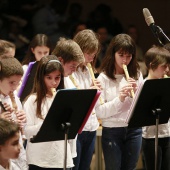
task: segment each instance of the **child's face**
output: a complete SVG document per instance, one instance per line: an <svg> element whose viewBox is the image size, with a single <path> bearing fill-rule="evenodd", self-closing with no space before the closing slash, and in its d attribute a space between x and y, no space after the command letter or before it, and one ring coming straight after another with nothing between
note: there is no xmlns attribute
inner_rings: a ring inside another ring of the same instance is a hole
<svg viewBox="0 0 170 170"><path fill-rule="evenodd" d="M65 77L70 75L74 72L75 72L77 67L79 64L79 62L73 61L63 64L64 71L64 75Z"/></svg>
<svg viewBox="0 0 170 170"><path fill-rule="evenodd" d="M165 64L159 64L157 68L154 70L149 70L152 76L152 78L156 79L163 78L165 74L167 74L169 72L169 68L167 64L163 63Z"/></svg>
<svg viewBox="0 0 170 170"><path fill-rule="evenodd" d="M61 75L60 71L56 70L57 71L54 71L44 76L44 81L47 88L49 92L51 92L51 88L57 88L59 84L61 79Z"/></svg>
<svg viewBox="0 0 170 170"><path fill-rule="evenodd" d="M1 157L4 157L2 158L7 160L10 159L17 159L19 155L21 147L19 143L19 136L20 138L18 131L13 137L6 141L4 145L0 145L0 153Z"/></svg>
<svg viewBox="0 0 170 170"><path fill-rule="evenodd" d="M0 80L0 89L1 93L5 95L9 95L9 93L15 91L17 88L19 84L22 77L21 75L14 75L7 78L2 79L4 80Z"/></svg>
<svg viewBox="0 0 170 170"><path fill-rule="evenodd" d="M35 55L36 61L38 61L43 57L49 55L50 49L46 46L36 46L36 47L31 49L33 54Z"/></svg>
<svg viewBox="0 0 170 170"><path fill-rule="evenodd" d="M85 62L85 63L89 63L93 61L95 56L96 56L97 51L96 51L92 53L84 52Z"/></svg>
<svg viewBox="0 0 170 170"><path fill-rule="evenodd" d="M123 65L122 67L123 64L128 65L130 62L132 58L132 54L126 53L124 53L124 52L120 50L116 52L115 55L115 63L116 73L122 73L123 71Z"/></svg>

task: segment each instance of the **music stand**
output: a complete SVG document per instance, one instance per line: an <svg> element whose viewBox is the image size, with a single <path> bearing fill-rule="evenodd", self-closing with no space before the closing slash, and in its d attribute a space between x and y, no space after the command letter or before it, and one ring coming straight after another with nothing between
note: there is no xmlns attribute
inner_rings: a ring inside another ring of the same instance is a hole
<svg viewBox="0 0 170 170"><path fill-rule="evenodd" d="M43 142L62 140L65 140L64 157L65 157L64 162L64 169L66 169L67 151L67 139L74 139L79 131L80 133L82 129L82 124L85 125L86 121L87 121L96 102L97 101L100 94L96 89L92 89L86 90L88 89L79 90L81 89L75 90L65 89L63 90L59 90L56 95L51 106L47 115L39 131L36 136L34 136L31 140L32 143Z"/></svg>
<svg viewBox="0 0 170 170"><path fill-rule="evenodd" d="M129 114L126 120L126 123L128 123L128 127L140 127L147 126L156 125L155 144L155 170L157 170L157 164L158 144L158 125L161 124L168 123L168 122L170 115L170 102L169 98L170 94L170 79L168 78L166 79L158 79L146 80L142 87L139 87L138 91L137 91L133 102L130 109Z"/></svg>
<svg viewBox="0 0 170 170"><path fill-rule="evenodd" d="M31 62L29 63L27 71L24 77L23 76L23 81L20 89L18 93L18 97L19 97L21 102L23 102L26 97L31 93L33 87L34 81L34 79L36 72L38 64L38 61L34 62Z"/></svg>

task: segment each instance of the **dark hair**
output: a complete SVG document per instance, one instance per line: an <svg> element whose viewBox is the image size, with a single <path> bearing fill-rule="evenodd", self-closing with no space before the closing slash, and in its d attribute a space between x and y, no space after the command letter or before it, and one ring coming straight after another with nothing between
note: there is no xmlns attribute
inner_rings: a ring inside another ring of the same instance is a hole
<svg viewBox="0 0 170 170"><path fill-rule="evenodd" d="M167 63L165 64L170 64L170 54L168 50L166 49L164 48L166 47L156 46L155 45L153 46L146 52L144 57L146 66L149 69L155 70L158 66L160 64Z"/></svg>
<svg viewBox="0 0 170 170"><path fill-rule="evenodd" d="M58 89L63 89L64 87L64 72L63 68L61 64L55 55L49 55L42 58L41 59L38 64L38 65L34 81L33 89L33 93L35 93L37 94L37 98L36 98L35 102L37 102L37 108L36 113L37 117L42 118L41 111L41 106L42 102L45 97L47 93L47 88L44 81L44 76L56 70L59 70L61 73L61 80L57 88ZM56 60L59 62L48 62L52 60Z"/></svg>
<svg viewBox="0 0 170 170"><path fill-rule="evenodd" d="M139 66L136 60L136 48L135 44L133 40L129 35L125 34L119 34L112 38L112 39L107 49L105 57L103 59L102 64L101 62L100 72L104 71L106 75L110 78L114 80L116 79L115 76L116 67L115 66L115 53L120 50L124 52L126 52L132 54L132 58L130 62L127 67L130 77L133 77L134 79L138 79L139 75Z"/></svg>
<svg viewBox="0 0 170 170"><path fill-rule="evenodd" d="M7 78L14 75L21 75L22 77L23 73L23 69L21 64L16 58L12 57L3 56L0 61L0 80L4 80L2 79Z"/></svg>
<svg viewBox="0 0 170 170"><path fill-rule="evenodd" d="M11 122L7 120L0 118L0 145L4 145L6 142L6 141L15 136L16 133L19 132L20 129L18 124L17 124L13 122Z"/></svg>
<svg viewBox="0 0 170 170"><path fill-rule="evenodd" d="M52 45L50 40L47 35L43 34L36 34L33 38L29 45L27 52L23 60L22 65L29 64L29 62L36 61L35 56L32 51L31 49L33 48L33 49L38 46L45 46L49 48L51 53L52 48Z"/></svg>

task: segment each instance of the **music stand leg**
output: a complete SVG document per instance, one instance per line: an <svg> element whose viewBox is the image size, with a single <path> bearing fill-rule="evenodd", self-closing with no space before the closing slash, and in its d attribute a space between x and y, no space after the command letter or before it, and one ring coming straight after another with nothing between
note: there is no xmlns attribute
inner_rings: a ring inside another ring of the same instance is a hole
<svg viewBox="0 0 170 170"><path fill-rule="evenodd" d="M72 125L69 123L65 123L63 124L62 125L62 129L63 129L65 133L65 137L64 148L64 170L66 170L67 166L67 143L68 137L69 127Z"/></svg>
<svg viewBox="0 0 170 170"><path fill-rule="evenodd" d="M156 117L156 125L155 140L155 170L157 170L157 166L158 154L158 132L159 118L159 114L161 113L161 109L154 109L156 110L152 110L153 115L157 116Z"/></svg>

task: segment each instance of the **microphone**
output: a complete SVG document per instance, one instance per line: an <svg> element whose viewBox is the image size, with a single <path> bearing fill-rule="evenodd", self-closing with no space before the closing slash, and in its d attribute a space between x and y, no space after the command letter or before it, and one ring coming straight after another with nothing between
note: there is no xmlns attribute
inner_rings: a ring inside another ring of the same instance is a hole
<svg viewBox="0 0 170 170"><path fill-rule="evenodd" d="M147 24L150 28L154 35L158 34L157 33L157 26L156 26L153 18L150 12L147 8L143 8L143 13L145 20Z"/></svg>
<svg viewBox="0 0 170 170"><path fill-rule="evenodd" d="M143 8L143 14L145 18L145 20L147 24L150 28L154 35L156 37L160 44L161 45L163 46L164 45L161 41L159 37L159 33L161 33L168 42L170 42L170 40L159 26L155 25L154 19L153 18L150 12L147 8Z"/></svg>

